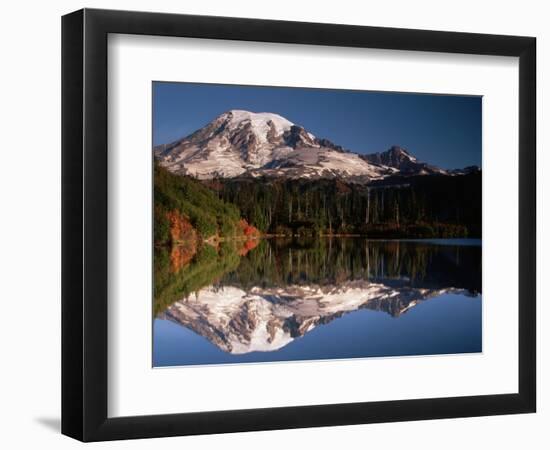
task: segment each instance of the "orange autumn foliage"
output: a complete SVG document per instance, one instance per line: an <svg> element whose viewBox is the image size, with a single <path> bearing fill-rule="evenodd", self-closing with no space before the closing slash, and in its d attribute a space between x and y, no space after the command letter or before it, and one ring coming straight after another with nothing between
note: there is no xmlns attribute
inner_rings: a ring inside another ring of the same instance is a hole
<svg viewBox="0 0 550 450"><path fill-rule="evenodd" d="M197 251L196 246L196 242L190 242L189 245L179 245L173 246L171 250L170 257L171 269L172 273L177 273L192 260Z"/></svg>
<svg viewBox="0 0 550 450"><path fill-rule="evenodd" d="M173 273L175 273L190 262L197 251L197 234L190 221L176 210L167 212L166 216L170 224L170 236L172 243L172 247L170 255L171 267Z"/></svg>
<svg viewBox="0 0 550 450"><path fill-rule="evenodd" d="M245 236L251 236L249 237L255 236L259 236L260 234L259 230L255 227L249 224L248 223L245 219L241 219L239 222L239 226Z"/></svg>
<svg viewBox="0 0 550 450"><path fill-rule="evenodd" d="M196 232L187 218L186 218L176 210L171 210L166 215L170 223L170 236L173 243L191 240L196 240Z"/></svg>
<svg viewBox="0 0 550 450"><path fill-rule="evenodd" d="M251 239L244 242L243 246L239 251L239 255L242 256L246 256L246 254L253 249L259 244L259 240L257 239Z"/></svg>

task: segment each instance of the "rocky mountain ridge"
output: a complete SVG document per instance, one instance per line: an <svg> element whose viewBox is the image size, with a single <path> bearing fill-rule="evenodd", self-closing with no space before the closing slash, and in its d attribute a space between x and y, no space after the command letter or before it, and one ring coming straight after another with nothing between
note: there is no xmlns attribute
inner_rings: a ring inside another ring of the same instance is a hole
<svg viewBox="0 0 550 450"><path fill-rule="evenodd" d="M192 176L201 179L245 177L285 177L295 179L339 178L359 182L377 180L394 175L461 175L461 170L449 171L419 161L408 151L396 145L384 152L365 155L349 151L325 138L318 138L304 128L275 113L256 113L240 110L231 110L222 114L205 126L190 135L171 143L154 147L154 154L160 164L173 173Z"/></svg>

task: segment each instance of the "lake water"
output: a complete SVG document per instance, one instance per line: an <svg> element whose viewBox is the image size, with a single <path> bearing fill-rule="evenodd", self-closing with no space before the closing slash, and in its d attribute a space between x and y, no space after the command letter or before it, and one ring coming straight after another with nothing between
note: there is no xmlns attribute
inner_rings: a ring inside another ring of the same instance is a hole
<svg viewBox="0 0 550 450"><path fill-rule="evenodd" d="M481 241L472 239L402 240L383 241L358 238L326 238L305 240L296 239L265 239L248 243L226 244L220 248L204 247L197 253L187 254L183 251L157 252L155 256L155 291L153 333L153 363L154 367L169 366L392 356L469 353L482 352L481 262Z"/></svg>

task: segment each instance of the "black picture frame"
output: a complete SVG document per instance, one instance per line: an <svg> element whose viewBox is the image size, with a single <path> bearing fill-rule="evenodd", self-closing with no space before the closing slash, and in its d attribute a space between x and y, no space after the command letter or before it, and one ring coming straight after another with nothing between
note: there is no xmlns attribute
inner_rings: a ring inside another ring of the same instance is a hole
<svg viewBox="0 0 550 450"><path fill-rule="evenodd" d="M536 412L536 38L525 37L262 20L85 9L62 17L62 433L83 441L92 441L339 425ZM201 38L453 53L512 56L519 57L519 291L509 293L519 298L519 392L505 394L307 406L109 418L107 414L108 385L107 374L107 266L107 195L107 38L110 33Z"/></svg>

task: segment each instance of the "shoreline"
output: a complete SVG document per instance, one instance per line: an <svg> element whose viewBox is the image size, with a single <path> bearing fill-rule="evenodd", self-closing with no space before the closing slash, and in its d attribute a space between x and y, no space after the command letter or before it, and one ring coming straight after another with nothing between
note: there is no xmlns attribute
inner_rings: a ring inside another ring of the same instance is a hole
<svg viewBox="0 0 550 450"><path fill-rule="evenodd" d="M386 236L381 236L379 235L375 236L364 234L334 234L306 235L301 235L297 234L293 235L275 234L263 234L258 238L283 238L287 239L298 238L310 239L329 238L361 238L371 240L437 240L435 239L456 240L470 239L473 240L481 240L483 237L471 236L461 236L445 237L439 236L429 237L407 236L398 236L389 234Z"/></svg>
<svg viewBox="0 0 550 450"><path fill-rule="evenodd" d="M335 234L329 235L325 234L312 236L298 235L266 234L261 235L241 237L223 237L203 239L197 238L195 241L215 247L222 242L243 242L254 241L264 239L311 239L309 240L338 238L351 239L363 239L371 241L405 241L414 242L446 240L455 240L482 241L482 237L402 237L388 236L384 237L378 236L371 236L359 234ZM186 244L190 241L180 241L162 245L154 244L154 248L174 247L181 246Z"/></svg>
<svg viewBox="0 0 550 450"><path fill-rule="evenodd" d="M378 240L382 241L386 240L417 241L442 240L482 240L482 236L454 236L450 237L440 236L421 237L417 236L402 236L389 233L385 235L378 234L374 235L355 233L315 234L311 235L295 234L287 234L266 233L260 234L226 237L216 235L206 238L196 237L196 242L204 243L214 246L223 242L244 242L263 239L307 239L358 238L370 240ZM154 247L175 246L183 245L189 242L189 240L183 240L166 244L158 245L154 243Z"/></svg>

